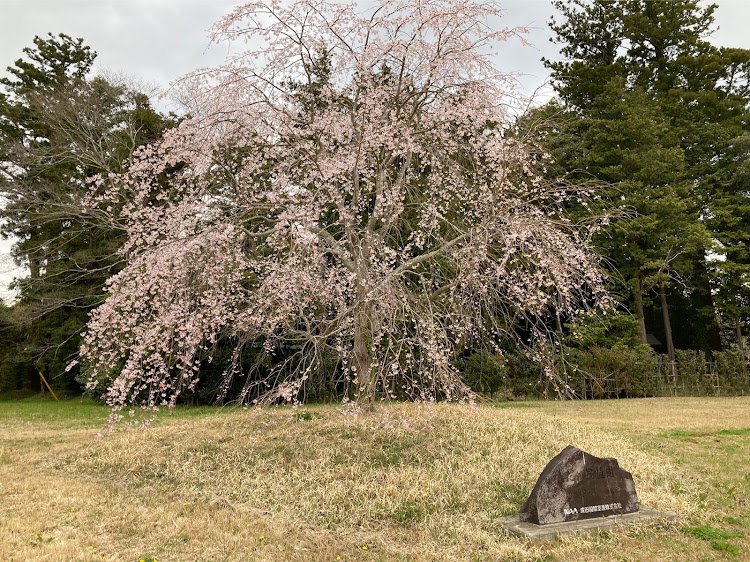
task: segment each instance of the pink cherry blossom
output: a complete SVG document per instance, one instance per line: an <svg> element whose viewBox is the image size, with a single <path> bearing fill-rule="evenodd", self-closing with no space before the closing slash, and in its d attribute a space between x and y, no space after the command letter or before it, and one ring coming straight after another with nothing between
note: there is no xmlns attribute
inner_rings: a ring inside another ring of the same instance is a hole
<svg viewBox="0 0 750 562"><path fill-rule="evenodd" d="M483 340L497 347L520 323L542 336L544 316L555 310L568 315L603 298L601 273L582 229L566 219L563 209L568 200L589 195L572 187L550 185L537 174L533 151L508 131L510 108L519 101L512 77L498 71L488 53L500 42L519 36L520 30L502 28L499 3L453 0L380 2L371 8L313 0L253 2L239 7L212 27L212 40L244 43L245 49L218 68L197 70L178 84L190 101L191 114L158 142L141 150L126 174L93 180L89 206L112 213L127 227L128 240L121 252L128 266L107 283L108 299L92 314L80 359L90 372L90 385L107 385L106 398L116 411L129 405L172 406L180 393L197 385L201 362L209 359L217 342L236 346L235 361L225 374L224 393L236 377L246 377L241 401L257 403L297 400L310 377L341 377L348 396L362 402L407 395L419 400L464 399L471 395L452 362L457 351ZM238 360L243 346L259 346L270 358L290 343L299 351L264 376Z"/></svg>

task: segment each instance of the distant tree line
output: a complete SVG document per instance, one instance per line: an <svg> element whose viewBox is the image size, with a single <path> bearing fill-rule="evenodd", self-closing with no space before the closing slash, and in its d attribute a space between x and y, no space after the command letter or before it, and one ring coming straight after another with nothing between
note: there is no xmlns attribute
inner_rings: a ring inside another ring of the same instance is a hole
<svg viewBox="0 0 750 562"><path fill-rule="evenodd" d="M560 16L550 23L554 41L560 45L562 60L546 61L557 96L546 105L529 110L507 134L521 136L538 146L546 179L573 186L590 185L597 196L569 207L569 213L582 221L593 215L612 215L608 225L591 231L618 303L608 315L560 316L544 319L571 366L597 371L596 356L616 360L598 349L644 350L648 344L675 362L686 349L708 356L733 349L743 357L750 303L750 50L714 46L708 41L717 5L702 6L695 0L555 0ZM96 55L81 39L51 35L38 37L0 80L0 230L13 241L12 258L30 274L14 283L19 299L0 308L0 392L41 389L39 370L58 388L74 394L81 391L79 366L65 370L79 348L88 313L107 298L105 281L123 267L118 251L125 242L123 226L84 202L90 191L86 179L119 173L129 166L138 148L155 140L179 119L156 112L145 95L132 86L90 75ZM510 376L526 381L537 371L514 341L505 350L476 348L455 358L470 385L481 391L498 390L486 381ZM233 352L219 346L191 400L210 402L221 384L220 374ZM308 398L329 399L337 393L335 385L310 380L306 391ZM244 349L247 363L257 363L258 350Z"/></svg>

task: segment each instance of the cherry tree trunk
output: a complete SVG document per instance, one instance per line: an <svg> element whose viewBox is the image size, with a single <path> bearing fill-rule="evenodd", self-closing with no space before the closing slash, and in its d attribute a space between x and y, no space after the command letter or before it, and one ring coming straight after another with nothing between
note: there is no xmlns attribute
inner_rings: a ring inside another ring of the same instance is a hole
<svg viewBox="0 0 750 562"><path fill-rule="evenodd" d="M358 402L363 408L370 409L374 408L375 382L372 370L372 359L370 349L370 345L372 337L370 304L366 304L355 314L354 321L355 325L354 329L353 366L356 370L356 382Z"/></svg>

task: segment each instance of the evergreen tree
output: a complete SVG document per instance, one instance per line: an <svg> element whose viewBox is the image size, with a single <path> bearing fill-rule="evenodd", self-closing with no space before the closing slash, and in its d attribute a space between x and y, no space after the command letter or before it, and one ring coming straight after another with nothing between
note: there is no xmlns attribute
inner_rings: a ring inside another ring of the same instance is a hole
<svg viewBox="0 0 750 562"><path fill-rule="evenodd" d="M637 216L626 225L616 224L609 230L610 242L604 249L631 284L634 308L643 319L642 297L650 286L657 290L664 319L664 336L669 337L668 292L674 291L672 299L689 297L691 306L700 313L688 331L699 334L687 346L720 348L708 257L714 240L726 239L725 227L741 220L744 199L731 190L736 154L735 141L748 128L748 50L716 48L705 40L713 22L714 5L702 7L695 0L559 0L554 3L564 18L550 23L565 60L547 62L562 102L584 122L583 157L565 164L568 169L581 168L603 180L617 183L622 203L629 202ZM645 338L645 328L641 321L641 338ZM734 263L727 254L727 267ZM670 355L674 346L667 340Z"/></svg>
<svg viewBox="0 0 750 562"><path fill-rule="evenodd" d="M25 56L8 69L9 77L0 80L0 190L5 203L0 213L3 235L14 240L12 254L17 263L28 268L30 276L16 281L19 298L15 317L23 326L24 337L17 344L17 362L24 366L28 377L36 378L39 369L53 378L62 374L67 361L79 345L78 333L85 324L89 310L102 302L104 280L120 268L117 250L125 239L116 224L105 215L86 213L81 202L89 191L85 178L119 172L138 146L158 136L168 123L151 108L147 96L101 78L88 78L96 55L83 41L63 34L55 37L50 34L47 38L36 37L32 48L23 49ZM74 373L68 373L62 385L75 388Z"/></svg>
<svg viewBox="0 0 750 562"><path fill-rule="evenodd" d="M714 277L713 287L719 307L725 319L725 325L736 340L739 351L747 357L745 348L742 328L750 316L750 134L746 134L734 140L733 145L735 157L732 174L718 198L713 202L710 222L715 225L723 259L712 261Z"/></svg>

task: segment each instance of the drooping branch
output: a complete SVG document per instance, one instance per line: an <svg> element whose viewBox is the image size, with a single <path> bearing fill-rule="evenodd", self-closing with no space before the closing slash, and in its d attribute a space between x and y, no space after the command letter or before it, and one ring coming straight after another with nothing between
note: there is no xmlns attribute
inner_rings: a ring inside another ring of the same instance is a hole
<svg viewBox="0 0 750 562"><path fill-rule="evenodd" d="M97 192L91 203L97 209L114 201L128 227L127 268L108 284L112 295L93 317L82 356L91 369L92 381L108 380L110 401L117 409L131 403L170 404L199 377L201 362L216 341L237 346L222 388L222 397L240 374L248 377L241 390L241 400L267 402L298 399L310 377L324 377L341 393L370 404L377 398L462 399L470 394L455 366L454 355L480 337L495 345L516 329L519 316L540 324L548 307L558 307L557 291L564 306L595 305L602 285L594 254L572 226L554 213L568 195L546 193L534 171L533 158L521 142L507 139L501 125L507 118L502 105L513 92L479 47L511 36L486 23L501 14L496 2L388 2L367 13L322 1L302 0L288 7L253 3L238 9L214 27L215 37L265 40L264 50L253 49L219 70L192 75L187 82L200 110L159 142L141 152L131 169ZM263 351L267 373L256 365L241 374L238 350L251 346ZM205 253L210 276L194 263L199 252Z"/></svg>

